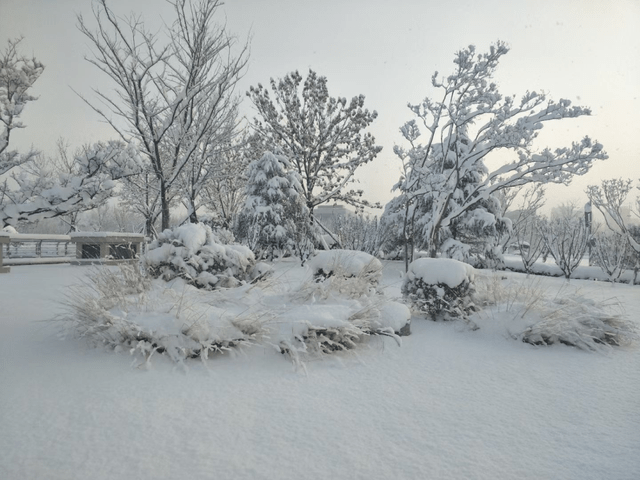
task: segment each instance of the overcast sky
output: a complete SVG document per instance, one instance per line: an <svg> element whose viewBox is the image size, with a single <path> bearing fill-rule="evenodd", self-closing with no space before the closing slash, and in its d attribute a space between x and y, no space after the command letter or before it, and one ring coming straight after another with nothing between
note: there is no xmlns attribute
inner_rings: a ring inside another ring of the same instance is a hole
<svg viewBox="0 0 640 480"><path fill-rule="evenodd" d="M520 96L527 90L544 90L555 100L564 98L593 110L593 116L547 124L538 147L564 147L588 134L602 143L611 158L596 165L588 175L575 179L571 186L549 188L549 205L567 201L586 202L585 187L603 178L628 177L640 180L640 0L459 0L452 2L425 0L228 0L219 19L242 41L250 38L251 52L249 67L237 93L243 94L250 86L298 70L304 75L310 68L327 77L330 95L349 97L364 93L367 107L380 113L370 130L384 150L372 164L366 166L359 176L368 199L385 203L393 196L390 190L399 176L399 160L393 156L392 145L403 143L398 128L412 117L406 102L416 103L433 94L430 84L432 72L451 73L454 53L472 43L482 52L498 39L506 41L512 50L502 60L495 78L503 94ZM91 98L91 87L111 88L101 73L82 58L90 53L89 43L76 28L76 14L82 13L89 24L93 21L90 0L0 0L0 41L23 35L22 51L39 59L46 67L33 92L41 98L27 106L22 117L27 127L12 136L12 148L26 149L31 145L45 152L53 152L57 138L65 137L73 146L116 136L72 90ZM139 12L153 25L172 22L171 8L163 0L112 0L107 2L118 15ZM248 100L243 112L252 117Z"/></svg>

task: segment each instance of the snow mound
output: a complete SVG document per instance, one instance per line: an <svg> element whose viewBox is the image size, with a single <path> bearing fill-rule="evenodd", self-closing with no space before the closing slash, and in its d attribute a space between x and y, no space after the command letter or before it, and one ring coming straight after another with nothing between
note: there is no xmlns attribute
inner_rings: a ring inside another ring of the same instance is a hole
<svg viewBox="0 0 640 480"><path fill-rule="evenodd" d="M411 311L405 304L397 302L387 302L379 308L380 315L379 319L375 322L377 327L383 329L387 328L400 335L406 335L410 333L409 326L410 328Z"/></svg>
<svg viewBox="0 0 640 480"><path fill-rule="evenodd" d="M420 258L410 264L406 277L406 281L413 281L418 277L426 284L432 285L445 284L452 288L456 287L465 281L472 281L475 277L476 271L473 267L466 263L456 260L444 258Z"/></svg>
<svg viewBox="0 0 640 480"><path fill-rule="evenodd" d="M377 258L367 253L359 251L346 250L334 249L336 250L322 251L317 253L309 262L309 266L312 271L314 276L320 276L324 278L334 275L339 275L347 277L364 277L374 284L378 283L382 275L382 264Z"/></svg>
<svg viewBox="0 0 640 480"><path fill-rule="evenodd" d="M255 264L255 259L251 249L241 245L224 245L211 229L203 223L183 225L172 230L165 230L150 245L148 251L141 259L142 264L149 274L155 278L160 277L168 281L178 277L184 279L190 285L206 289L237 287L248 278Z"/></svg>

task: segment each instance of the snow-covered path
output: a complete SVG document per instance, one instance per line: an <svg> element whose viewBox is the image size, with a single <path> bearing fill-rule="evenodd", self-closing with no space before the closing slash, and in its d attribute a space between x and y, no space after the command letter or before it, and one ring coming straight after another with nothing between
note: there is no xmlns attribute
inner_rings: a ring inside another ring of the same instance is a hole
<svg viewBox="0 0 640 480"><path fill-rule="evenodd" d="M589 353L563 346L540 349L481 331L472 332L456 325L414 320L411 334L399 348L392 339L374 338L356 354L308 362L306 376L273 350L254 347L246 355L218 357L204 365L194 360L187 373L156 357L150 370L132 369L130 356L86 348L77 341L59 341L50 325L39 321L52 317L67 286L88 270L64 265L12 267L11 274L0 276L0 479L224 478L268 479L388 479L640 479L640 349L636 346L603 353ZM640 320L640 287L571 280L597 298L617 297L631 316ZM400 264L387 264L383 281L391 295L398 295ZM544 278L553 289L562 285L562 279ZM511 281L520 281L520 274L508 274Z"/></svg>

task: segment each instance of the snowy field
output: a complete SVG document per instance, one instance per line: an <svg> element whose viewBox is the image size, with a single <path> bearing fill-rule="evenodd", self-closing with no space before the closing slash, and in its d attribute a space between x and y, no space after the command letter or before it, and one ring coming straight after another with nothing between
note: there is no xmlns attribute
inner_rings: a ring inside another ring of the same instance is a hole
<svg viewBox="0 0 640 480"><path fill-rule="evenodd" d="M487 317L481 329L474 332L460 323L436 323L414 317L411 336L402 338L401 348L389 337L373 337L356 352L306 361L306 374L272 348L256 346L239 355L218 356L205 363L191 361L187 372L158 355L148 369L135 368L128 354L89 348L77 340L59 340L49 320L57 312L66 289L90 270L66 265L12 266L10 274L0 276L0 480L145 478L314 479L557 479L632 480L640 478L640 349L638 345L588 352L565 346L537 347L510 339L501 329L487 328ZM616 299L629 317L640 323L640 287L589 281L534 277L539 288L549 292L580 290L583 296L597 301ZM400 297L401 263L385 263L382 285L390 298ZM276 264L276 276L281 285L298 285L306 274L294 261ZM531 282L522 273L498 273L500 283Z"/></svg>

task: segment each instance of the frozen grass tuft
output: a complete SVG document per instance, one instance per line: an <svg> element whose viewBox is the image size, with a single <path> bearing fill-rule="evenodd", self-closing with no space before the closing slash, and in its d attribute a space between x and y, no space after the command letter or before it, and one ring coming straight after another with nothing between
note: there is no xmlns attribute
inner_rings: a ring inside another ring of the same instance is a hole
<svg viewBox="0 0 640 480"><path fill-rule="evenodd" d="M256 342L265 334L264 317L251 313L244 315L232 315L207 303L203 292L178 279L169 284L159 280L152 281L135 265L122 265L117 268L98 268L89 274L85 283L72 287L64 303L67 311L55 319L64 324L63 335L86 339L94 346L103 345L118 351L127 350L133 355L141 355L147 364L155 353L166 354L175 362L181 363L188 358L207 359L211 354L221 353Z"/></svg>
<svg viewBox="0 0 640 480"><path fill-rule="evenodd" d="M560 289L552 291L542 286L540 280L529 278L523 282L506 283L497 274L478 280L475 298L476 305L483 307L471 318L481 329L506 332L508 336L535 345L563 344L590 351L594 351L613 346L627 345L638 339L637 327L625 316L622 306L615 298L599 301L584 296L581 291L566 284Z"/></svg>

